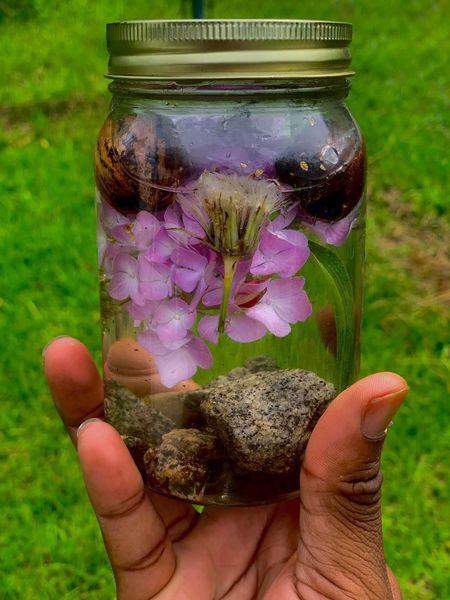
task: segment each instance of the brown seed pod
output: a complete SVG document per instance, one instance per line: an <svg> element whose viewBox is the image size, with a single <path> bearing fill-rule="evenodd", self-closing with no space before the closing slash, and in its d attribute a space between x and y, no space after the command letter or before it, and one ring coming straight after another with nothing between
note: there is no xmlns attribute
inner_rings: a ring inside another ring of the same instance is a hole
<svg viewBox="0 0 450 600"><path fill-rule="evenodd" d="M364 189L365 177L366 155L364 141L360 146L351 156L346 158L339 164L340 158L336 150L327 144L310 160L300 157L294 152L276 161L276 169L280 181L287 183L296 189L296 195L300 204L300 209L303 214L323 221L334 222L346 217L360 201ZM321 158L328 152L336 162L333 168L329 169Z"/></svg>
<svg viewBox="0 0 450 600"><path fill-rule="evenodd" d="M98 189L105 200L122 213L135 213L142 207L153 209L162 207L169 204L171 193L153 186L178 187L185 175L187 169L180 150L176 144L173 126L169 120L158 115L132 114L116 120L109 116L98 135L95 157L95 177Z"/></svg>

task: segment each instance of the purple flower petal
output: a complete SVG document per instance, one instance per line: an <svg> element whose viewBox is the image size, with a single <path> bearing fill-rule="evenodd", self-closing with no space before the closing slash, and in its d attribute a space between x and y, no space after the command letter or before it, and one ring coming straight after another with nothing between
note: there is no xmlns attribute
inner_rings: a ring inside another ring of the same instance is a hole
<svg viewBox="0 0 450 600"><path fill-rule="evenodd" d="M290 333L290 324L306 320L310 315L312 311L312 307L306 294L303 289L304 282L304 278L301 277L297 278L272 280L268 282L266 294L262 298L259 303L247 310L247 315L263 323L272 334L278 337L283 337Z"/></svg>
<svg viewBox="0 0 450 600"><path fill-rule="evenodd" d="M144 297L149 300L163 300L172 294L171 267L165 264L161 264L151 263L144 255L140 255L138 259L139 273L140 289Z"/></svg>
<svg viewBox="0 0 450 600"><path fill-rule="evenodd" d="M183 218L183 224L186 231L191 235L194 240L200 240L205 238L205 232L195 219L193 219L187 214L183 212L182 220ZM189 241L192 242L192 239Z"/></svg>
<svg viewBox="0 0 450 600"><path fill-rule="evenodd" d="M184 291L188 293L193 291L202 277L204 276L208 261L206 257L193 250L178 248L171 253L171 259L175 266L173 272L173 281Z"/></svg>
<svg viewBox="0 0 450 600"><path fill-rule="evenodd" d="M321 222L317 220L313 222L303 221L306 226L315 233L320 240L328 244L338 247L343 245L346 241L351 231L357 222L358 218L359 207L356 207L354 210L341 220L334 223Z"/></svg>
<svg viewBox="0 0 450 600"><path fill-rule="evenodd" d="M165 229L160 229L156 235L152 245L151 245L146 254L147 259L154 262L163 262L167 261L170 257L173 250L177 248L177 244L175 240L171 237L169 235Z"/></svg>
<svg viewBox="0 0 450 600"><path fill-rule="evenodd" d="M150 329L137 334L138 341L150 354L157 356L164 356L180 348L188 343L190 339L190 334L183 339L170 342L163 343L153 330Z"/></svg>
<svg viewBox="0 0 450 600"><path fill-rule="evenodd" d="M243 343L252 342L262 338L266 333L266 328L263 323L251 318L244 313L237 312L237 313L231 315L228 323L226 327L226 332L232 340Z"/></svg>
<svg viewBox="0 0 450 600"><path fill-rule="evenodd" d="M165 343L183 339L186 337L188 331L195 322L196 314L188 304L183 300L179 298L173 298L160 304L155 314L156 332L161 341Z"/></svg>
<svg viewBox="0 0 450 600"><path fill-rule="evenodd" d="M120 254L124 253L123 248L117 244L107 241L103 252L102 263L101 261L100 266L108 277L112 277L113 273L113 266L115 258Z"/></svg>
<svg viewBox="0 0 450 600"><path fill-rule="evenodd" d="M121 253L114 259L113 266L113 273L109 287L109 292L112 298L120 301L129 298L138 305L143 305L145 300L140 291L138 271L138 261L131 256L125 253Z"/></svg>
<svg viewBox="0 0 450 600"><path fill-rule="evenodd" d="M211 367L212 363L212 356L210 351L208 347L205 342L196 336L193 336L185 347L189 351L191 356L198 366L199 366L203 369L207 369Z"/></svg>
<svg viewBox="0 0 450 600"><path fill-rule="evenodd" d="M218 342L218 329L219 315L206 315L199 320L198 327L198 331L200 336L212 343L217 344Z"/></svg>
<svg viewBox="0 0 450 600"><path fill-rule="evenodd" d="M132 302L127 303L125 307L128 313L134 320L136 327L142 322L146 323L147 328L153 327L153 322L155 317L155 313L159 303L154 301L146 300L143 306L139 306Z"/></svg>
<svg viewBox="0 0 450 600"><path fill-rule="evenodd" d="M251 273L255 275L263 276L267 275L278 274L282 277L290 277L296 274L309 257L308 241L305 235L299 231L295 230L290 230L278 227L283 226L287 223L291 222L293 211L290 211L289 216L277 217L274 221L269 223L265 229L261 232L259 245L254 254L251 267Z"/></svg>
<svg viewBox="0 0 450 600"><path fill-rule="evenodd" d="M220 305L222 297L223 291L223 279L220 277L216 277L212 282L208 288L203 296L202 301L203 305L207 307L215 307Z"/></svg>
<svg viewBox="0 0 450 600"><path fill-rule="evenodd" d="M167 387L170 388L183 381L187 380L196 373L198 366L205 369L209 368L212 363L212 357L208 347L202 340L189 333L184 339L173 342L169 344L163 344L155 334L149 331L138 334L138 341L145 349L155 356L155 363L158 369L162 384Z"/></svg>
<svg viewBox="0 0 450 600"><path fill-rule="evenodd" d="M265 326L260 322L249 317L243 312L237 310L237 307L231 307L231 311L225 327L225 331L232 340L242 343L252 342L264 337L266 330ZM218 329L219 315L207 315L200 320L198 326L198 332L203 338L215 344L218 344Z"/></svg>
<svg viewBox="0 0 450 600"><path fill-rule="evenodd" d="M135 245L138 250L146 250L153 242L157 234L161 229L161 223L157 218L147 211L140 211L137 216L134 225L133 231L135 239Z"/></svg>
<svg viewBox="0 0 450 600"><path fill-rule="evenodd" d="M106 202L102 201L99 207L99 219L106 234L111 235L112 230L118 226L130 224L130 220L122 214L117 211L110 205Z"/></svg>

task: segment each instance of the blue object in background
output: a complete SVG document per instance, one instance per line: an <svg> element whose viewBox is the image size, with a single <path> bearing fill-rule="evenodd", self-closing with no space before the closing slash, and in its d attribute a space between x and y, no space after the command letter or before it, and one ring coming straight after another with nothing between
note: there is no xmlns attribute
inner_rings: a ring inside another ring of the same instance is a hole
<svg viewBox="0 0 450 600"><path fill-rule="evenodd" d="M204 4L203 0L192 0L192 14L194 19L202 19L204 16Z"/></svg>

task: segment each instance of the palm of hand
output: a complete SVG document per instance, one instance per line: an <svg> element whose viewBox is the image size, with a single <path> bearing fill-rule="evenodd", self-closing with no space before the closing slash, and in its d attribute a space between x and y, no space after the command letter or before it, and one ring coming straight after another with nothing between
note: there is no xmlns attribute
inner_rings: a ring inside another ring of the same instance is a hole
<svg viewBox="0 0 450 600"><path fill-rule="evenodd" d="M298 541L298 499L275 505L242 509L218 508L212 507L205 509L201 517L187 505L152 494L152 502L165 523L168 537L172 544L176 559L176 567L167 584L157 597L162 599L186 598L200 600L219 599L240 600L254 598L279 599L298 598L293 585L296 549ZM130 568L147 570L163 556L166 542L164 533L147 555Z"/></svg>
<svg viewBox="0 0 450 600"><path fill-rule="evenodd" d="M58 410L78 451L88 494L99 522L116 581L118 600L249 600L255 598L267 600L346 600L401 600L401 594L394 577L385 564L382 541L380 507L381 478L379 463L385 428L406 395L407 385L398 375L385 373L363 379L337 397L323 415L311 436L302 467L300 498L268 506L249 508L229 508L207 507L200 517L189 504L166 498L145 490L141 476L119 434L103 421L103 391L101 379L85 347L73 338L60 338L46 348L44 364L46 375ZM362 431L362 420L372 405L375 435L367 437Z"/></svg>

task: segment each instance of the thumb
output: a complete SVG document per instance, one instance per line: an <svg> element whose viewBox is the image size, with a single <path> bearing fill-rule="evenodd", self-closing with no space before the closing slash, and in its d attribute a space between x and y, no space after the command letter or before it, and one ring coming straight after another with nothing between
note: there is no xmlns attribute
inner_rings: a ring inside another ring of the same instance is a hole
<svg viewBox="0 0 450 600"><path fill-rule="evenodd" d="M321 417L309 441L302 467L300 488L301 494L300 527L301 537L298 549L297 580L301 597L314 590L326 597L339 597L340 592L345 597L372 598L389 598L398 597L389 582L383 551L380 508L382 476L380 470L380 459L384 439L391 420L407 394L408 386L402 378L392 373L380 373L361 380L340 394Z"/></svg>

